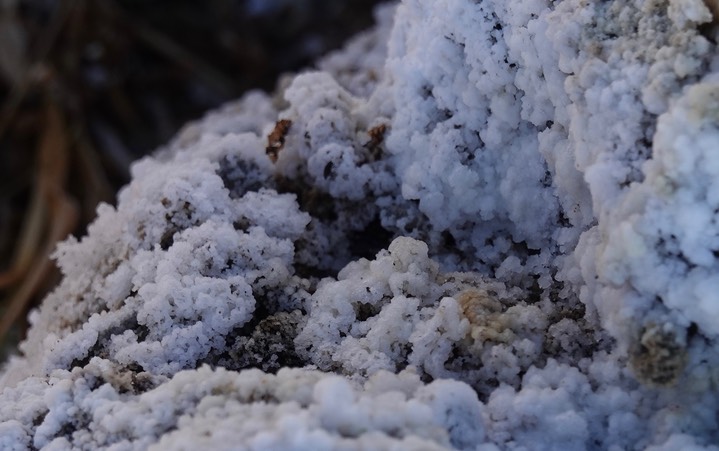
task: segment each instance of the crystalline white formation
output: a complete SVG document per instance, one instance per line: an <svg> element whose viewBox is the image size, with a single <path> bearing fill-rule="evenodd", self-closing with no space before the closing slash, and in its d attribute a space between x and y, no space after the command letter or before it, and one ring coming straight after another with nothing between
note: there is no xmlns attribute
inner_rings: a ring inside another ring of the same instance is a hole
<svg viewBox="0 0 719 451"><path fill-rule="evenodd" d="M409 0L378 10L378 27L318 63L319 70L287 78L273 98L255 92L191 125L164 149L134 165L132 183L120 194L117 209L104 205L85 239L62 244L56 254L65 279L36 314L22 354L7 365L0 381L0 449L89 449L717 449L719 398L719 79L716 56L717 29L710 9L700 0L529 0Z"/></svg>

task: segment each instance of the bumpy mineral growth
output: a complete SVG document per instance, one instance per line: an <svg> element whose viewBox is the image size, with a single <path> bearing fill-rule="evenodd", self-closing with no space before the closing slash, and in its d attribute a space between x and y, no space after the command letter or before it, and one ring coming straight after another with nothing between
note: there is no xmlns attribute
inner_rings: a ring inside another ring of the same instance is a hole
<svg viewBox="0 0 719 451"><path fill-rule="evenodd" d="M407 0L378 10L378 26L318 63L317 70L284 79L274 97L255 92L187 127L168 146L133 166L133 181L120 193L117 208L102 206L86 238L64 242L55 253L65 280L31 317L32 327L21 353L5 367L0 385L0 449L513 449L718 449L719 423L719 81L716 25L710 9L700 0Z"/></svg>

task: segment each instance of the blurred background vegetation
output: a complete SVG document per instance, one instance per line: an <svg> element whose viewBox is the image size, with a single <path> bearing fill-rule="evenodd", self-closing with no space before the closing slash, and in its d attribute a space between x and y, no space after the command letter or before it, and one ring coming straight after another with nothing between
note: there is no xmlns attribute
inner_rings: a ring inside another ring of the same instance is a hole
<svg viewBox="0 0 719 451"><path fill-rule="evenodd" d="M71 233L82 237L99 201L113 203L118 189L129 181L129 164L167 141L184 123L252 88L271 90L280 74L309 66L318 56L338 47L352 35L372 25L372 8L379 0L0 0L0 362L12 351L27 329L26 316L58 282L58 272L48 257L57 242Z"/></svg>

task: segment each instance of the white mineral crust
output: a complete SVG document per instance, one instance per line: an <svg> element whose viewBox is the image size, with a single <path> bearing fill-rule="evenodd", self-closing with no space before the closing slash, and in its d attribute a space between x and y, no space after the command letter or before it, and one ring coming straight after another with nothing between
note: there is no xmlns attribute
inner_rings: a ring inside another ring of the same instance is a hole
<svg viewBox="0 0 719 451"><path fill-rule="evenodd" d="M170 144L132 166L133 180L120 194L116 208L104 204L85 238L61 243L55 255L65 279L31 317L32 327L19 355L6 364L0 379L0 450L48 449L435 450L719 449L719 131L719 28L703 0L407 0L377 10L378 26L317 63L317 69L284 79L272 97L256 91L186 127Z"/></svg>

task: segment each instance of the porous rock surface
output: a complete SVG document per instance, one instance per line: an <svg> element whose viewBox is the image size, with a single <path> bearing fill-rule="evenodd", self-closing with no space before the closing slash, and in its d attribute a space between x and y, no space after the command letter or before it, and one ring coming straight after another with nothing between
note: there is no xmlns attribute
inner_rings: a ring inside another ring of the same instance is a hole
<svg viewBox="0 0 719 451"><path fill-rule="evenodd" d="M0 380L0 449L429 449L717 449L719 396L719 80L714 17L702 0L407 0L377 10L378 25L308 72L285 79L273 96L254 92L186 127L169 145L133 165L133 181L120 193L117 208L102 206L85 239L64 242L55 253L65 279L31 317L32 327L18 357L7 363Z"/></svg>

